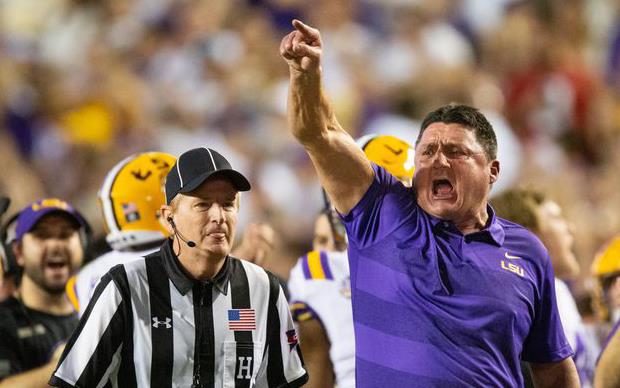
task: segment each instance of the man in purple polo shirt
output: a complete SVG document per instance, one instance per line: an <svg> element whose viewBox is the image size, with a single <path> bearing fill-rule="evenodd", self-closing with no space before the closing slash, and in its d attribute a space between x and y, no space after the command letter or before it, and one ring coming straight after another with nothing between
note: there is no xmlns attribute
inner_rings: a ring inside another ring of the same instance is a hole
<svg viewBox="0 0 620 388"><path fill-rule="evenodd" d="M531 362L535 383L540 387L578 387L578 377L571 356L572 352L563 332L555 302L553 271L545 248L533 234L516 224L497 218L487 203L489 191L499 174L495 133L485 117L473 108L460 105L448 105L431 112L424 120L416 143L414 189L406 188L383 169L370 163L351 137L339 124L322 90L321 71L322 42L318 30L294 20L295 30L282 39L280 51L289 66L290 82L288 115L292 132L308 152L324 188L343 217L349 238L349 253L356 345L356 379L358 387L384 387L523 386L519 358Z"/></svg>

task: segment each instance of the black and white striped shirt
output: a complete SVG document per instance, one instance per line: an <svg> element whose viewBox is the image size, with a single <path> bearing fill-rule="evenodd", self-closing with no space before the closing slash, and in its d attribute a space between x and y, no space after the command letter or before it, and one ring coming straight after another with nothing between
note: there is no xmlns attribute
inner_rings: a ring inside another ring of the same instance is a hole
<svg viewBox="0 0 620 388"><path fill-rule="evenodd" d="M50 381L50 385L62 387L235 387L295 387L303 385L309 379L304 368L295 330L285 298L276 277L255 265L229 256L214 281L204 283L193 281L185 275L170 245L167 241L159 251L142 259L117 266L101 279L77 329L72 336Z"/></svg>

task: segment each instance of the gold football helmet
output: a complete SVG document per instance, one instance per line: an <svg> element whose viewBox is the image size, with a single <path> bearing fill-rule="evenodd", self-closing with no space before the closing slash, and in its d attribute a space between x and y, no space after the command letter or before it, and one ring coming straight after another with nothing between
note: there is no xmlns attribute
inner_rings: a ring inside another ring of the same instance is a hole
<svg viewBox="0 0 620 388"><path fill-rule="evenodd" d="M620 275L620 236L617 236L603 247L596 255L592 265L592 272L595 277L605 277L616 274Z"/></svg>
<svg viewBox="0 0 620 388"><path fill-rule="evenodd" d="M114 250L127 250L168 238L168 233L161 225L159 221L159 214L160 206L165 204L164 185L166 176L174 164L176 160L172 155L160 152L149 152L132 155L120 162L108 173L98 194L100 206L104 217L107 234L106 240Z"/></svg>
<svg viewBox="0 0 620 388"><path fill-rule="evenodd" d="M414 147L408 143L396 137L388 135L366 135L357 140L358 145L363 149L369 160L384 168L407 186L411 186L414 173Z"/></svg>
<svg viewBox="0 0 620 388"><path fill-rule="evenodd" d="M620 235L618 235L600 249L595 256L594 260L591 267L591 274L597 278L597 286L594 290L594 306L600 317L605 321L610 320L610 308L613 309L616 307L609 305L607 296L609 288L612 286L618 276L620 276Z"/></svg>

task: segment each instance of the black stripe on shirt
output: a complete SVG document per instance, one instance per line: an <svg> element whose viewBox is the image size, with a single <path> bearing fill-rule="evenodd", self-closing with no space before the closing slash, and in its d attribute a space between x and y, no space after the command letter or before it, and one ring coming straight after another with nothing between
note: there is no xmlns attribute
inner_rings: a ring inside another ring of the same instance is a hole
<svg viewBox="0 0 620 388"><path fill-rule="evenodd" d="M213 286L210 282L203 284L197 283L193 286L193 294L194 312L196 332L195 337L194 366L194 385L204 388L214 388L215 384L215 339L213 317L212 298Z"/></svg>
<svg viewBox="0 0 620 388"><path fill-rule="evenodd" d="M254 365L258 360L254 360L254 346L252 338L252 331L234 331L234 335L236 344L235 369L234 375L235 381L235 388L245 388L250 386ZM250 292L248 278L242 263L238 260L231 260L233 266L231 280L231 301L232 309L251 309Z"/></svg>
<svg viewBox="0 0 620 388"><path fill-rule="evenodd" d="M161 387L171 387L172 383L173 359L174 355L173 348L172 310L169 281L164 268L159 258L145 259L147 275L150 293L150 297L151 321L150 320L152 349L151 358L151 385Z"/></svg>
<svg viewBox="0 0 620 388"><path fill-rule="evenodd" d="M112 279L109 273L101 278L98 285L96 287L88 305L77 327L72 335L66 345L59 361L58 366L64 361L70 349L72 349L75 343L81 334L83 330L85 325L89 318L96 303L105 289L112 280ZM53 374L50 383L53 381L58 381Z"/></svg>
<svg viewBox="0 0 620 388"><path fill-rule="evenodd" d="M121 302L118 306L108 326L98 341L98 345L76 383L77 386L90 386L98 384L111 363L112 357L120 345L124 344L121 354L123 358L118 376L119 384L124 387L136 387L135 369L123 367L125 360L133 364L133 342L132 338L133 322L131 311L131 304L127 277L123 265L117 265L102 277L94 292L89 304L82 317L78 326L68 342L58 365L62 364L67 354L73 347L80 336L89 334L82 331L90 317L93 309L106 288L113 281L121 296ZM63 386L67 383L52 374L49 384L56 386Z"/></svg>
<svg viewBox="0 0 620 388"><path fill-rule="evenodd" d="M122 301L113 316L108 326L101 336L95 350L76 383L76 386L84 387L98 385L112 360L112 357L124 340L125 328L123 322L124 311L126 301Z"/></svg>
<svg viewBox="0 0 620 388"><path fill-rule="evenodd" d="M119 265L111 268L110 273L121 295L123 302L123 331L117 334L124 337L123 346L121 352L122 360L119 367L118 378L118 385L121 387L126 387L130 388L137 387L137 381L134 363L134 355L133 330L134 324L132 310L131 293L129 283L124 265Z"/></svg>
<svg viewBox="0 0 620 388"><path fill-rule="evenodd" d="M269 387L277 387L282 385L286 386L287 382L284 373L283 363L281 350L280 331L280 320L277 306L280 289L280 285L278 280L271 272L266 271L269 278L269 305L267 327L267 341L266 345L268 353L267 380Z"/></svg>
<svg viewBox="0 0 620 388"><path fill-rule="evenodd" d="M56 369L52 375L48 383L49 385L59 387L72 387L69 384L55 375L56 371L65 359L68 353L73 347L75 343L81 334L87 321L89 318L96 303L107 286L111 283L112 279L108 272L100 280L94 291L89 303L77 327L71 336L66 345L57 365Z"/></svg>

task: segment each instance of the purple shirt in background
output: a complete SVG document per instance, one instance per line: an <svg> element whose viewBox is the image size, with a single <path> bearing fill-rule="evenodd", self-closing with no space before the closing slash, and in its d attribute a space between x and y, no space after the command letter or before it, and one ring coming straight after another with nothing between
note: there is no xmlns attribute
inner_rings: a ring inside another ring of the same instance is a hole
<svg viewBox="0 0 620 388"><path fill-rule="evenodd" d="M557 362L571 356L572 351L564 335L556 305L553 271L547 252L540 241L530 232L518 225L496 217L489 206L490 221L487 228L479 232L463 236L451 222L439 220L426 213L417 205L413 189L406 188L382 168L375 166L375 179L359 203L343 218L349 236L349 254L356 347L356 387L399 387L524 386L518 359L533 362Z"/></svg>

